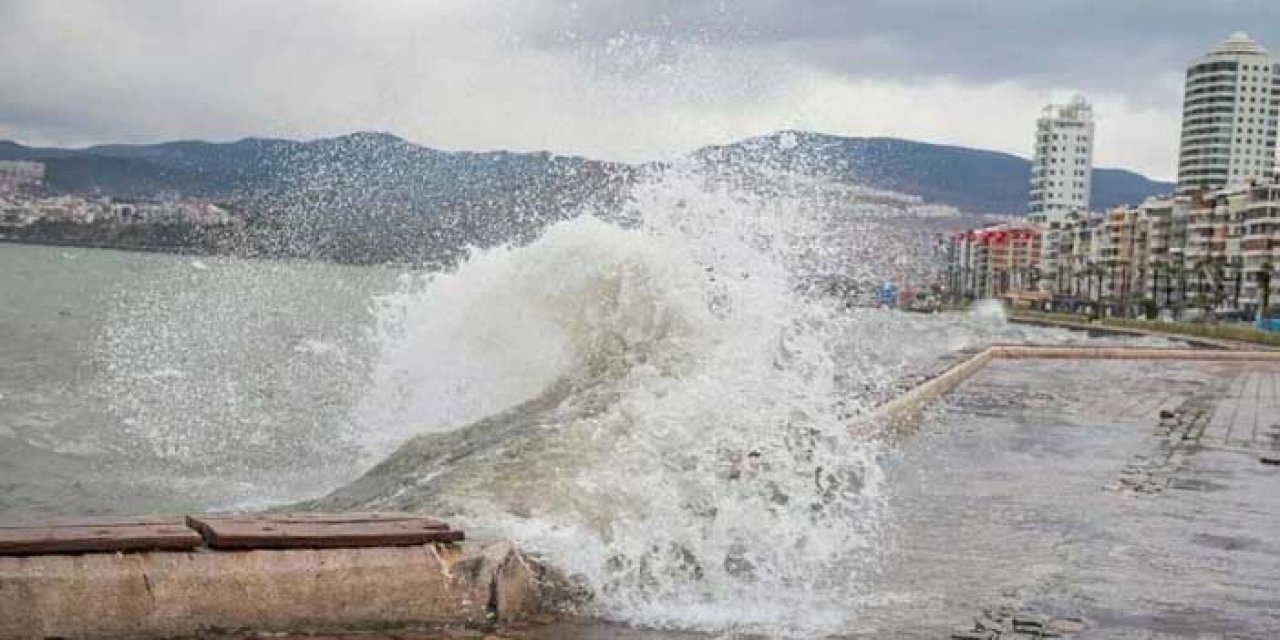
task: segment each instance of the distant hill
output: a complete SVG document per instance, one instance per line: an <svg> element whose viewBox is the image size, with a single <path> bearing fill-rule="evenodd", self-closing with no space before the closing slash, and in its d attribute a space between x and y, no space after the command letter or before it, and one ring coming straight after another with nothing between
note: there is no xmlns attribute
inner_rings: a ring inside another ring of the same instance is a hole
<svg viewBox="0 0 1280 640"><path fill-rule="evenodd" d="M325 258L362 262L397 260L426 263L447 260L469 245L483 246L525 238L550 222L572 216L585 207L611 210L624 198L637 168L548 153L445 152L415 145L389 134L360 133L306 142L268 139L247 139L229 143L185 141L146 145L103 145L80 150L30 148L0 141L0 159L34 159L46 163L46 188L55 193L100 194L129 199L167 193L201 197L225 203L246 216L254 232L254 253Z"/></svg>
<svg viewBox="0 0 1280 640"><path fill-rule="evenodd" d="M393 260L431 262L450 259L467 246L486 246L530 237L547 224L583 211L618 212L636 178L658 165L629 165L547 153L447 152L416 145L387 133L359 133L305 142L252 138L226 143L184 141L138 145L104 145L80 149L34 148L0 140L0 160L38 160L46 163L46 189L54 193L99 194L129 199L167 193L207 198L228 205L248 219L252 245L245 253L312 257L361 262ZM849 138L804 132L781 132L728 145L702 148L689 156L722 177L774 170L820 176L852 184L920 196L927 202L951 205L967 213L1025 213L1030 171L1029 161L1004 153L886 138ZM1149 195L1172 192L1173 184L1156 182L1127 171L1100 168L1094 175L1094 209L1139 202Z"/></svg>
<svg viewBox="0 0 1280 640"><path fill-rule="evenodd" d="M963 147L932 144L900 139L843 137L807 132L784 131L731 144L700 149L693 155L707 163L737 165L752 162L839 179L869 187L916 195L929 202L950 205L969 213L1023 214L1027 211L1031 165L1028 160L1010 154ZM1117 169L1094 169L1092 209L1101 210L1124 204L1138 204L1148 196L1173 193L1175 184L1150 180L1133 172Z"/></svg>
<svg viewBox="0 0 1280 640"><path fill-rule="evenodd" d="M638 167L545 153L447 152L419 146L388 134L361 133L306 142L251 138L229 143L182 141L144 145L104 145L78 150L28 147L0 140L0 159L38 159L47 163L51 188L68 192L98 191L118 195L143 195L165 190L214 197L226 197L277 189L347 189L373 187L393 190L396 198L430 203L495 196L494 191L538 184L545 186L582 171L632 175ZM954 206L966 212L1020 214L1026 211L1031 162L1012 154L891 138L842 137L809 132L784 131L727 145L706 147L691 154L703 162L771 165L839 179L869 187L917 195L930 202ZM1121 169L1094 169L1092 209L1099 210L1143 201L1147 196L1170 193L1176 186Z"/></svg>

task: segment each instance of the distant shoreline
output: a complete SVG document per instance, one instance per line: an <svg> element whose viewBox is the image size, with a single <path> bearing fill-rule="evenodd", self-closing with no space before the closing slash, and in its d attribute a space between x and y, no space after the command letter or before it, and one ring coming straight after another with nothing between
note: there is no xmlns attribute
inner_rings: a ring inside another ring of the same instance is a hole
<svg viewBox="0 0 1280 640"><path fill-rule="evenodd" d="M16 238L0 234L0 245L7 244L36 247L74 249L86 249L157 255L167 255L186 258L231 258L239 260L282 262L316 262L351 267L373 267L404 270L435 270L442 267L438 265L391 260L361 261L336 259L329 257L224 251L218 251L200 247L141 246L74 241L48 241L44 239Z"/></svg>
<svg viewBox="0 0 1280 640"><path fill-rule="evenodd" d="M126 252L183 255L243 257L230 253L212 251L196 247L130 246L126 245L80 241L51 241L44 239L37 239L13 237L0 233L0 243L33 246L112 250Z"/></svg>

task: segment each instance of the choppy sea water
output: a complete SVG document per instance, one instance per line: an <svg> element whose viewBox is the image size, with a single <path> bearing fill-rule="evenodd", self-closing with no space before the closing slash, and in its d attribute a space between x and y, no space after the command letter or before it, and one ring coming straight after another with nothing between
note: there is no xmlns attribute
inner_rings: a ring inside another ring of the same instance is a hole
<svg viewBox="0 0 1280 640"><path fill-rule="evenodd" d="M311 500L316 507L413 509L439 515L475 532L512 538L586 584L596 596L583 613L643 627L809 636L855 629L868 605L890 598L877 583L895 547L894 460L900 445L855 424L910 376L961 350L999 341L1059 342L1082 339L1062 332L1009 325L997 314L926 316L857 307L808 283L835 274L858 280L919 269L928 233L903 234L913 223L910 212L890 205L846 207L829 192L745 193L673 174L642 184L624 216L584 216L550 227L529 245L478 250L456 268L441 273L303 262L271 262L0 245L0 521L52 515L254 509Z"/></svg>

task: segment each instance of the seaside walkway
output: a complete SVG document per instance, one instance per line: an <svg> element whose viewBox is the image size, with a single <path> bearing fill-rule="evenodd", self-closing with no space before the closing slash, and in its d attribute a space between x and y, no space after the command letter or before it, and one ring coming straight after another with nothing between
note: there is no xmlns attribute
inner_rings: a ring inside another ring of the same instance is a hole
<svg viewBox="0 0 1280 640"><path fill-rule="evenodd" d="M1266 595L1280 591L1280 549L1270 540L1280 517L1274 482L1280 479L1280 350L998 345L970 354L877 409L871 421L900 434L889 481L901 503L889 512L903 516L881 574L866 577L868 592L917 594L928 612L892 604L860 610L858 620L884 637L937 631L936 637L1002 639L1033 631L1162 633L1169 637L1240 636L1280 623ZM477 544L442 522L412 514L282 514L56 522L0 529L0 638L193 637L221 638L288 637L424 640L462 638L689 638L691 634L632 630L555 617L573 589L559 576L506 543Z"/></svg>

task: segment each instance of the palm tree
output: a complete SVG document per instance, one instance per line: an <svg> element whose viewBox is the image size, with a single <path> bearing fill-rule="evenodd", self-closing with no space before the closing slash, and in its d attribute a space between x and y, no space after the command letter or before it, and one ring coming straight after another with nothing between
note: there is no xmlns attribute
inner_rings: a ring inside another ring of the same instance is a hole
<svg viewBox="0 0 1280 640"><path fill-rule="evenodd" d="M1134 287L1137 286L1137 298L1145 304L1148 299L1146 295L1147 288L1146 283L1147 269L1145 264L1140 263L1135 273L1135 277L1131 280L1126 277L1125 300L1126 308L1128 308L1134 295ZM1153 294L1151 299L1155 299Z"/></svg>
<svg viewBox="0 0 1280 640"><path fill-rule="evenodd" d="M1206 304L1207 295L1206 286L1209 279L1208 275L1212 262L1210 258L1205 258L1196 262L1193 267L1193 271L1195 275L1196 302L1196 306L1207 311L1211 309L1211 305Z"/></svg>
<svg viewBox="0 0 1280 640"><path fill-rule="evenodd" d="M1108 294L1107 297L1109 304L1114 304L1117 297L1116 294L1116 268L1114 264L1111 264L1107 270L1108 286L1106 290Z"/></svg>
<svg viewBox="0 0 1280 640"><path fill-rule="evenodd" d="M1270 287L1274 271L1274 265L1270 262L1265 262L1260 268L1258 275L1258 282L1260 299L1258 318L1266 318L1270 301Z"/></svg>
<svg viewBox="0 0 1280 640"><path fill-rule="evenodd" d="M1154 261L1151 265L1151 294L1150 299L1155 306L1159 309L1160 273L1161 275L1161 263ZM1145 278L1143 281L1143 296L1145 299L1146 291Z"/></svg>
<svg viewBox="0 0 1280 640"><path fill-rule="evenodd" d="M1099 265L1089 261L1085 269L1086 282L1089 286L1089 298L1093 305L1093 315L1100 318L1101 312L1102 284L1102 280L1105 270Z"/></svg>
<svg viewBox="0 0 1280 640"><path fill-rule="evenodd" d="M1242 291L1243 275L1243 258L1236 258L1233 262L1233 269L1235 274L1235 278L1232 305L1233 310L1238 311L1240 307L1240 299Z"/></svg>
<svg viewBox="0 0 1280 640"><path fill-rule="evenodd" d="M1221 308L1226 305L1227 297L1227 275L1228 259L1224 256L1218 256L1215 261L1214 271L1216 280L1215 303L1215 308Z"/></svg>
<svg viewBox="0 0 1280 640"><path fill-rule="evenodd" d="M1170 284L1168 286L1168 290L1171 294L1173 288L1172 283L1172 278L1176 277L1179 285L1179 293L1178 304L1174 313L1174 318L1181 319L1187 302L1187 270L1182 262L1171 264Z"/></svg>
<svg viewBox="0 0 1280 640"><path fill-rule="evenodd" d="M1162 263L1155 261L1152 265L1152 274L1151 297L1154 303L1159 307L1160 280ZM1165 305L1167 307L1169 303L1168 291L1166 292Z"/></svg>

